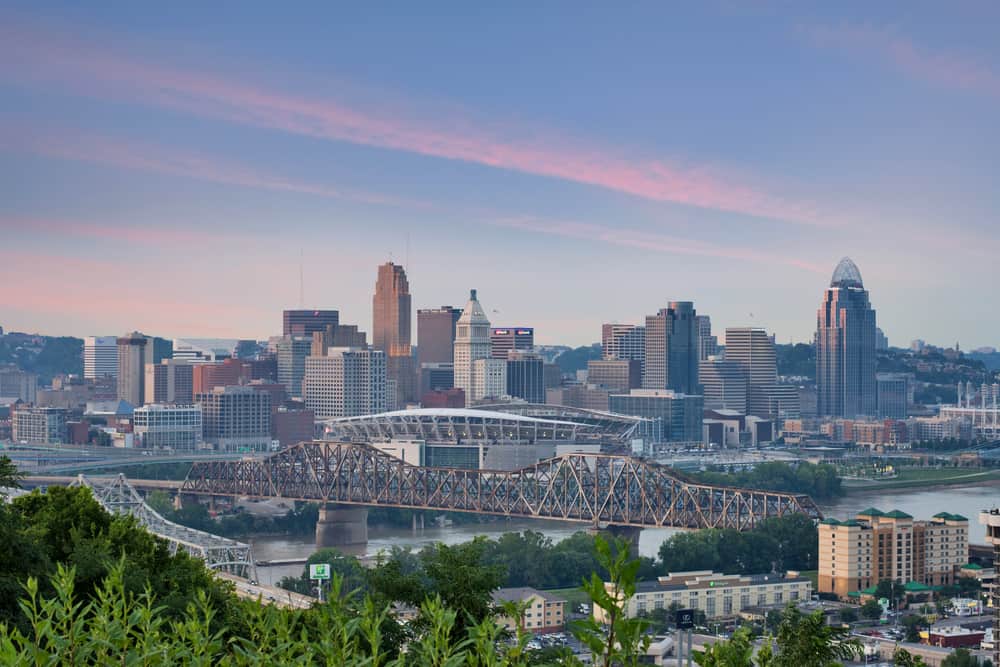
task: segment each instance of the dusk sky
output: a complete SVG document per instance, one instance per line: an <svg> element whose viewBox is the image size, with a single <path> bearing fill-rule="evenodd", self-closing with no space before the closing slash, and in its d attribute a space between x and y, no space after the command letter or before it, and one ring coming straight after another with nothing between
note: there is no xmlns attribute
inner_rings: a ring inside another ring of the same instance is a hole
<svg viewBox="0 0 1000 667"><path fill-rule="evenodd" d="M342 320L369 330L377 264L391 259L406 266L415 308L463 304L474 287L495 326L535 326L537 342L579 345L599 340L602 321L639 322L671 300L692 300L720 332L726 326L762 325L782 342L811 340L823 291L842 255L856 260L890 344L903 346L916 336L941 345L1000 346L1000 2L803 3L722 1L701 3L135 3L3 3L0 22L0 327L51 334L112 335L135 329L161 336L265 338L281 332L281 309L300 306L300 256L306 307L339 308Z"/></svg>

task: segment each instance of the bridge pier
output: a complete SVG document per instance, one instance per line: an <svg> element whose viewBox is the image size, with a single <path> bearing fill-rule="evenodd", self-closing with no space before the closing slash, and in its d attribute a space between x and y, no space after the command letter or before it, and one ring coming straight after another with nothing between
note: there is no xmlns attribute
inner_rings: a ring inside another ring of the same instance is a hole
<svg viewBox="0 0 1000 667"><path fill-rule="evenodd" d="M331 505L320 506L319 517L316 528L316 544L317 548L330 547L336 547L367 544L367 520L368 510L364 508Z"/></svg>
<svg viewBox="0 0 1000 667"><path fill-rule="evenodd" d="M613 524L609 524L603 528L596 526L587 529L592 534L605 533L611 538L617 538L625 540L628 545L630 558L638 558L639 554L639 539L642 529L634 526L625 526Z"/></svg>

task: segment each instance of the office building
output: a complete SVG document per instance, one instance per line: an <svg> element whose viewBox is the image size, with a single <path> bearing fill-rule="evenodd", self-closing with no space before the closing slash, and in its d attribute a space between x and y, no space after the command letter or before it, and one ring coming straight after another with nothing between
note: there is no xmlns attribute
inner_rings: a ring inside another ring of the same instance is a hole
<svg viewBox="0 0 1000 667"><path fill-rule="evenodd" d="M693 302L669 302L668 307L662 309L655 315L647 316L645 328L645 361L643 369L643 388L651 390L670 390L687 394L698 394L698 368L699 358L696 313Z"/></svg>
<svg viewBox="0 0 1000 667"><path fill-rule="evenodd" d="M309 356L305 361L305 372L303 384L305 406L313 411L317 420L359 416L384 412L387 408L386 354L381 350L352 348L331 348L324 357Z"/></svg>
<svg viewBox="0 0 1000 667"><path fill-rule="evenodd" d="M35 403L37 396L37 375L21 370L12 364L0 365L0 398L18 400L29 403Z"/></svg>
<svg viewBox="0 0 1000 667"><path fill-rule="evenodd" d="M373 300L373 347L386 353L386 365L387 379L394 381L396 388L395 404L400 405L416 401L417 395L416 363L411 345L411 297L405 271L402 266L389 262L378 267L378 273Z"/></svg>
<svg viewBox="0 0 1000 667"><path fill-rule="evenodd" d="M712 335L711 321L709 315L698 315L696 318L696 324L698 331L699 360L703 361L718 354L718 340L716 336Z"/></svg>
<svg viewBox="0 0 1000 667"><path fill-rule="evenodd" d="M645 352L645 328L641 326L628 324L611 324L607 323L602 325L602 355L604 359L635 360L640 362L640 372L644 366Z"/></svg>
<svg viewBox="0 0 1000 667"><path fill-rule="evenodd" d="M664 442L679 442L700 443L702 439L702 423L704 407L703 397L699 395L689 395L669 390L636 389L626 394L610 394L609 399L609 410L614 413L650 418L659 422L661 426L660 437Z"/></svg>
<svg viewBox="0 0 1000 667"><path fill-rule="evenodd" d="M217 387L240 385L249 383L253 379L252 362L233 358L229 358L219 362L192 364L192 390L194 394L210 392Z"/></svg>
<svg viewBox="0 0 1000 667"><path fill-rule="evenodd" d="M897 581L908 590L921 587L953 585L960 574L960 567L968 562L968 519L962 516L942 512L925 521L915 521L912 516L898 510L886 512L871 508L844 522L830 517L819 522L818 592L832 593L845 600L869 591L883 580Z"/></svg>
<svg viewBox="0 0 1000 667"><path fill-rule="evenodd" d="M610 392L606 389L601 388L594 385L570 384L547 389L545 404L603 412L609 412L609 400Z"/></svg>
<svg viewBox="0 0 1000 667"><path fill-rule="evenodd" d="M993 560L996 569L1000 572L1000 509L994 508L981 511L979 517L979 522L986 527L986 542L993 547ZM991 597L992 601L993 627L992 625L994 642L993 653L993 665L1000 665L1000 584L994 582Z"/></svg>
<svg viewBox="0 0 1000 667"><path fill-rule="evenodd" d="M641 362L637 360L621 359L601 359L588 361L587 378L587 383L598 386L613 392L627 392L633 389L641 387Z"/></svg>
<svg viewBox="0 0 1000 667"><path fill-rule="evenodd" d="M559 632L565 628L566 609L567 601L550 593L528 587L500 588L490 594L498 609L505 602L512 602L518 605L524 605L520 620L505 616L498 616L496 623L507 630L514 632L521 630L531 633L538 634Z"/></svg>
<svg viewBox="0 0 1000 667"><path fill-rule="evenodd" d="M446 390L454 387L454 365L451 363L426 363L421 366L419 375L420 381L420 392L421 396L431 391L435 391Z"/></svg>
<svg viewBox="0 0 1000 667"><path fill-rule="evenodd" d="M908 418L909 399L914 376L909 373L877 373L876 378L877 416L882 418L899 419L904 419Z"/></svg>
<svg viewBox="0 0 1000 667"><path fill-rule="evenodd" d="M118 370L118 345L116 336L89 336L84 339L83 357L84 379L96 379L107 376L116 377Z"/></svg>
<svg viewBox="0 0 1000 667"><path fill-rule="evenodd" d="M506 361L506 395L515 398L519 398L530 403L544 403L546 396L543 373L544 362L539 355L528 352L509 351Z"/></svg>
<svg viewBox="0 0 1000 667"><path fill-rule="evenodd" d="M507 396L507 361L490 358L482 358L473 361L472 394L470 398L467 394L467 399L470 403L493 399L503 398Z"/></svg>
<svg viewBox="0 0 1000 667"><path fill-rule="evenodd" d="M145 368L145 378L144 397L146 403L157 404L174 404L189 405L193 403L194 391L194 366L186 360L164 359L158 364L147 364Z"/></svg>
<svg viewBox="0 0 1000 667"><path fill-rule="evenodd" d="M674 573L638 583L634 595L625 602L626 617L644 616L657 609L681 608L698 610L704 613L707 619L733 618L750 609L770 606L782 608L790 603L810 600L812 595L812 584L810 579L797 572L789 571L785 574L758 574L752 575L724 574L707 570ZM605 622L604 610L595 606L594 617L599 622ZM606 584L610 592L611 583Z"/></svg>
<svg viewBox="0 0 1000 667"><path fill-rule="evenodd" d="M732 410L741 414L747 414L747 376L742 366L736 362L716 357L711 357L699 363L699 382L702 386L705 409L723 409Z"/></svg>
<svg viewBox="0 0 1000 667"><path fill-rule="evenodd" d="M198 405L178 405L150 404L134 409L132 417L134 447L154 449L165 449L177 451L192 451L202 447L203 441L202 407Z"/></svg>
<svg viewBox="0 0 1000 667"><path fill-rule="evenodd" d="M209 392L196 394L196 401L202 407L203 430L204 442L221 451L268 451L271 446L271 394L265 391L259 391L249 386L227 386L216 388Z"/></svg>
<svg viewBox="0 0 1000 667"><path fill-rule="evenodd" d="M137 331L117 338L118 358L118 373L117 377L118 399L127 401L135 407L145 404L145 365L150 364L159 364L162 360L172 358L172 342L161 338L145 336Z"/></svg>
<svg viewBox="0 0 1000 667"><path fill-rule="evenodd" d="M418 346L417 355L419 364L453 363L454 357L454 346L457 322L462 313L461 309L450 306L442 306L434 309L422 309L417 311Z"/></svg>
<svg viewBox="0 0 1000 667"><path fill-rule="evenodd" d="M336 326L328 325L323 332L314 332L312 335L311 356L325 356L328 350L333 347L357 347L362 348L367 347L367 337L365 332L359 330L357 325L350 325L340 324Z"/></svg>
<svg viewBox="0 0 1000 667"><path fill-rule="evenodd" d="M442 390L433 390L423 393L421 397L421 407L426 408L464 408L466 404L464 391L460 389L451 388Z"/></svg>
<svg viewBox="0 0 1000 667"><path fill-rule="evenodd" d="M239 349L248 342L253 344L253 341L242 341L238 339L230 339L174 338L172 357L179 360L186 360L192 362L214 362L238 356Z"/></svg>
<svg viewBox="0 0 1000 667"><path fill-rule="evenodd" d="M283 336L310 336L315 332L322 332L329 326L337 327L339 323L339 311L335 310L301 309L297 310L283 310Z"/></svg>
<svg viewBox="0 0 1000 667"><path fill-rule="evenodd" d="M871 305L858 268L850 259L845 257L836 268L817 315L816 349L817 369L816 377L818 404L817 409L819 416L852 417L874 415L877 410L875 377L876 314Z"/></svg>
<svg viewBox="0 0 1000 667"><path fill-rule="evenodd" d="M67 410L62 408L36 407L20 404L12 407L11 418L12 440L18 443L43 444L57 444L66 442L67 428Z"/></svg>
<svg viewBox="0 0 1000 667"><path fill-rule="evenodd" d="M527 327L512 327L510 328L494 328L490 330L491 352L492 359L507 359L510 351L531 351L534 347L534 329Z"/></svg>
<svg viewBox="0 0 1000 667"><path fill-rule="evenodd" d="M765 418L771 417L771 396L777 383L777 373L776 354L773 340L765 330L759 328L738 327L725 329L725 359L738 365L747 379L746 392L747 414Z"/></svg>
<svg viewBox="0 0 1000 667"><path fill-rule="evenodd" d="M888 351L889 347L888 337L884 334L883 329L876 327L876 351Z"/></svg>
<svg viewBox="0 0 1000 667"><path fill-rule="evenodd" d="M474 288L470 293L470 297L457 323L454 347L454 379L455 387L461 389L465 392L467 404L471 404L474 399L474 362L479 359L486 359L491 356L490 343L490 323L477 297L477 293Z"/></svg>
<svg viewBox="0 0 1000 667"><path fill-rule="evenodd" d="M294 398L302 398L302 384L305 368L305 361L312 351L312 332L308 335L290 335L282 337L277 343L277 362L278 382L284 385L289 395Z"/></svg>
<svg viewBox="0 0 1000 667"><path fill-rule="evenodd" d="M287 447L301 442L313 440L316 436L315 427L315 415L313 410L306 409L300 410L282 408L274 409L272 404L272 439L278 443L280 448Z"/></svg>

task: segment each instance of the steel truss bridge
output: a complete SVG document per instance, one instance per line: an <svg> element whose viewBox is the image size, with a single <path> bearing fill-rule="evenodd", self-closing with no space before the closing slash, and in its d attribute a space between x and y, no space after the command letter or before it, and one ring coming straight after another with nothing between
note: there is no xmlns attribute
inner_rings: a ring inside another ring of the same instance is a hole
<svg viewBox="0 0 1000 667"><path fill-rule="evenodd" d="M809 496L688 483L674 475L670 468L626 456L602 454L566 454L514 471L500 471L421 467L412 465L365 444L314 441L301 443L259 460L195 462L181 489L181 493L268 498L274 497L337 504L471 512L526 518L539 518L586 522L598 527L610 526L750 529L763 519L797 513L819 520L823 515Z"/></svg>
<svg viewBox="0 0 1000 667"><path fill-rule="evenodd" d="M168 520L151 508L121 474L109 480L94 480L80 474L74 484L90 488L94 497L109 513L132 515L148 530L169 542L171 554L182 550L205 561L207 567L251 580L257 581L257 572L250 545L177 524Z"/></svg>

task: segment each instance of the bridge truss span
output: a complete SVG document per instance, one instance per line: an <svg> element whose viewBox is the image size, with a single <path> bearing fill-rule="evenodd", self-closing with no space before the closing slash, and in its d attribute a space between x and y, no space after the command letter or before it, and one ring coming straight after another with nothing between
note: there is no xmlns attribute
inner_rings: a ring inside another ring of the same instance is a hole
<svg viewBox="0 0 1000 667"><path fill-rule="evenodd" d="M528 518L542 518L584 522L597 526L615 525L640 527L725 528L748 530L765 518L800 513L817 520L823 516L809 496L687 483L676 476L670 468L627 456L574 453L548 459L515 471L476 470L414 466L362 443L302 442L263 459L195 462L180 491L184 493L265 498L273 497L338 504L460 511Z"/></svg>
<svg viewBox="0 0 1000 667"><path fill-rule="evenodd" d="M109 513L133 515L147 530L166 540L170 546L171 553L176 553L179 549L203 560L209 568L252 580L257 580L256 566L250 545L178 524L166 519L148 505L122 474L110 480L95 480L80 474L75 483L89 488L95 498Z"/></svg>

